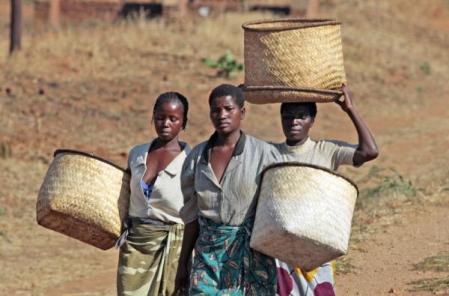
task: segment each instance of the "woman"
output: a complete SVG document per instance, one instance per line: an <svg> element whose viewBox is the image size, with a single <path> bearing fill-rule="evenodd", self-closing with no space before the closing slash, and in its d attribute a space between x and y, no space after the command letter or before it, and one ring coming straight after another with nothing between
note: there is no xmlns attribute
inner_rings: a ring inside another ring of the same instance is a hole
<svg viewBox="0 0 449 296"><path fill-rule="evenodd" d="M127 228L121 238L117 280L118 295L172 295L174 291L174 283L184 228L179 212L183 204L183 198L180 185L180 178L182 165L190 149L186 143L180 142L178 138L179 132L185 128L187 123L188 101L184 96L176 92L162 93L157 99L153 109L153 120L157 138L146 143L135 146L130 151L128 159L128 167L131 172L130 186L131 190Z"/></svg>
<svg viewBox="0 0 449 296"><path fill-rule="evenodd" d="M240 126L245 114L243 92L237 87L225 84L219 86L212 91L209 98L210 118L216 130L209 140L195 147L185 161L182 173L182 188L185 203L180 215L186 224L176 283L178 288L188 286L190 270L190 295L274 295L276 291L276 267L273 259L250 249L249 244L255 214L256 198L261 170L273 160L274 147L244 133ZM188 266L193 247L195 250L191 271Z"/></svg>
<svg viewBox="0 0 449 296"><path fill-rule="evenodd" d="M309 131L315 120L317 111L315 103L282 103L281 108L281 116L282 126L286 141L275 145L280 153L280 161L294 161L321 166L336 171L340 165L352 165L357 167L368 161L375 159L378 155L378 148L372 135L354 107L346 86L343 85L344 100L336 102L351 119L358 134L358 145L351 145L345 142L324 140L316 141L309 138ZM334 282L335 262L330 262L310 272L303 272L298 268L292 268L276 259L278 270L278 295L283 296L295 295L306 296L330 296L335 295Z"/></svg>

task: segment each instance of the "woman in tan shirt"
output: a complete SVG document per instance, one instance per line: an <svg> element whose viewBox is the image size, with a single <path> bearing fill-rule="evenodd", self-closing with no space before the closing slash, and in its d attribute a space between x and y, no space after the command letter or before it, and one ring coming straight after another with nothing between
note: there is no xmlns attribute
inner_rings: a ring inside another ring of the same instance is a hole
<svg viewBox="0 0 449 296"><path fill-rule="evenodd" d="M184 226L179 214L183 201L180 183L180 175L183 162L190 150L186 143L179 141L178 135L185 127L187 122L188 104L187 99L179 93L173 92L162 93L157 99L153 109L153 120L157 138L146 143L134 146L130 151L128 159L128 167L131 172L130 186L131 190L128 222L127 228L119 241L120 249L117 283L118 295L172 295L174 291L174 283L182 241L183 231Z"/></svg>
<svg viewBox="0 0 449 296"><path fill-rule="evenodd" d="M286 141L275 145L280 153L278 161L283 162L294 161L321 166L336 171L340 165L348 165L359 166L368 161L375 159L378 155L378 149L373 136L359 115L353 103L347 87L343 85L344 100L336 102L348 116L353 123L358 135L358 145L352 145L342 141L324 140L316 141L309 138L309 131L313 125L317 112L316 103L285 103L281 105L281 120ZM278 296L319 296L323 295L330 296L335 295L334 280L335 262L329 262L310 272L302 272L300 268L291 267L284 263L276 260L278 272Z"/></svg>

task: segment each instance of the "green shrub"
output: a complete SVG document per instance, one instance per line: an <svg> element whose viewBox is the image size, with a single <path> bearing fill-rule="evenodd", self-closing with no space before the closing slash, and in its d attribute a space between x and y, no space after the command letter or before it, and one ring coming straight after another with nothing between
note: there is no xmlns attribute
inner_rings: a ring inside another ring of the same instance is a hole
<svg viewBox="0 0 449 296"><path fill-rule="evenodd" d="M216 68L218 77L228 78L232 78L236 73L243 70L243 64L239 63L234 57L230 51L228 51L220 57L215 61L206 57L202 61L203 64L211 68Z"/></svg>

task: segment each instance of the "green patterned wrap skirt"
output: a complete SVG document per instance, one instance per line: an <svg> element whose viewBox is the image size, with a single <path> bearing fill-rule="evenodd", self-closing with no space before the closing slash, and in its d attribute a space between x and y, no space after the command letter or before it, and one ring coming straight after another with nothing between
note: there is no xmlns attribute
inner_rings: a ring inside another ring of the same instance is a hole
<svg viewBox="0 0 449 296"><path fill-rule="evenodd" d="M199 217L200 230L199 237L195 246L195 255L193 260L190 283L190 295L243 295L272 296L276 294L276 288L277 282L275 262L273 258L264 255L254 250L250 249L249 243L254 219L247 219L241 226L234 226L218 224L209 219L203 217Z"/></svg>

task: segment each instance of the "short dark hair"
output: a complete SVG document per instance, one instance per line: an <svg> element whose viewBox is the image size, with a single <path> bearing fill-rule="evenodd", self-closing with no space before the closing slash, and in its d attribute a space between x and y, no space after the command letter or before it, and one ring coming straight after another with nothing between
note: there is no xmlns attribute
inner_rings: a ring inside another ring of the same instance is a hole
<svg viewBox="0 0 449 296"><path fill-rule="evenodd" d="M210 106L213 100L219 97L228 96L229 96L233 97L236 103L240 108L244 108L244 103L245 101L243 92L240 88L233 85L227 84L221 84L212 90L209 96L209 106Z"/></svg>
<svg viewBox="0 0 449 296"><path fill-rule="evenodd" d="M167 92L160 94L156 100L156 101L153 108L153 117L155 113L162 105L163 104L167 102L175 102L180 103L183 107L183 129L185 129L187 124L188 119L187 114L188 116L188 110L189 106L187 98L185 96L178 92Z"/></svg>
<svg viewBox="0 0 449 296"><path fill-rule="evenodd" d="M281 114L288 108L296 107L299 106L303 106L307 107L311 117L314 118L316 117L317 111L317 106L315 102L289 102L285 103L282 103L280 108L280 112Z"/></svg>

